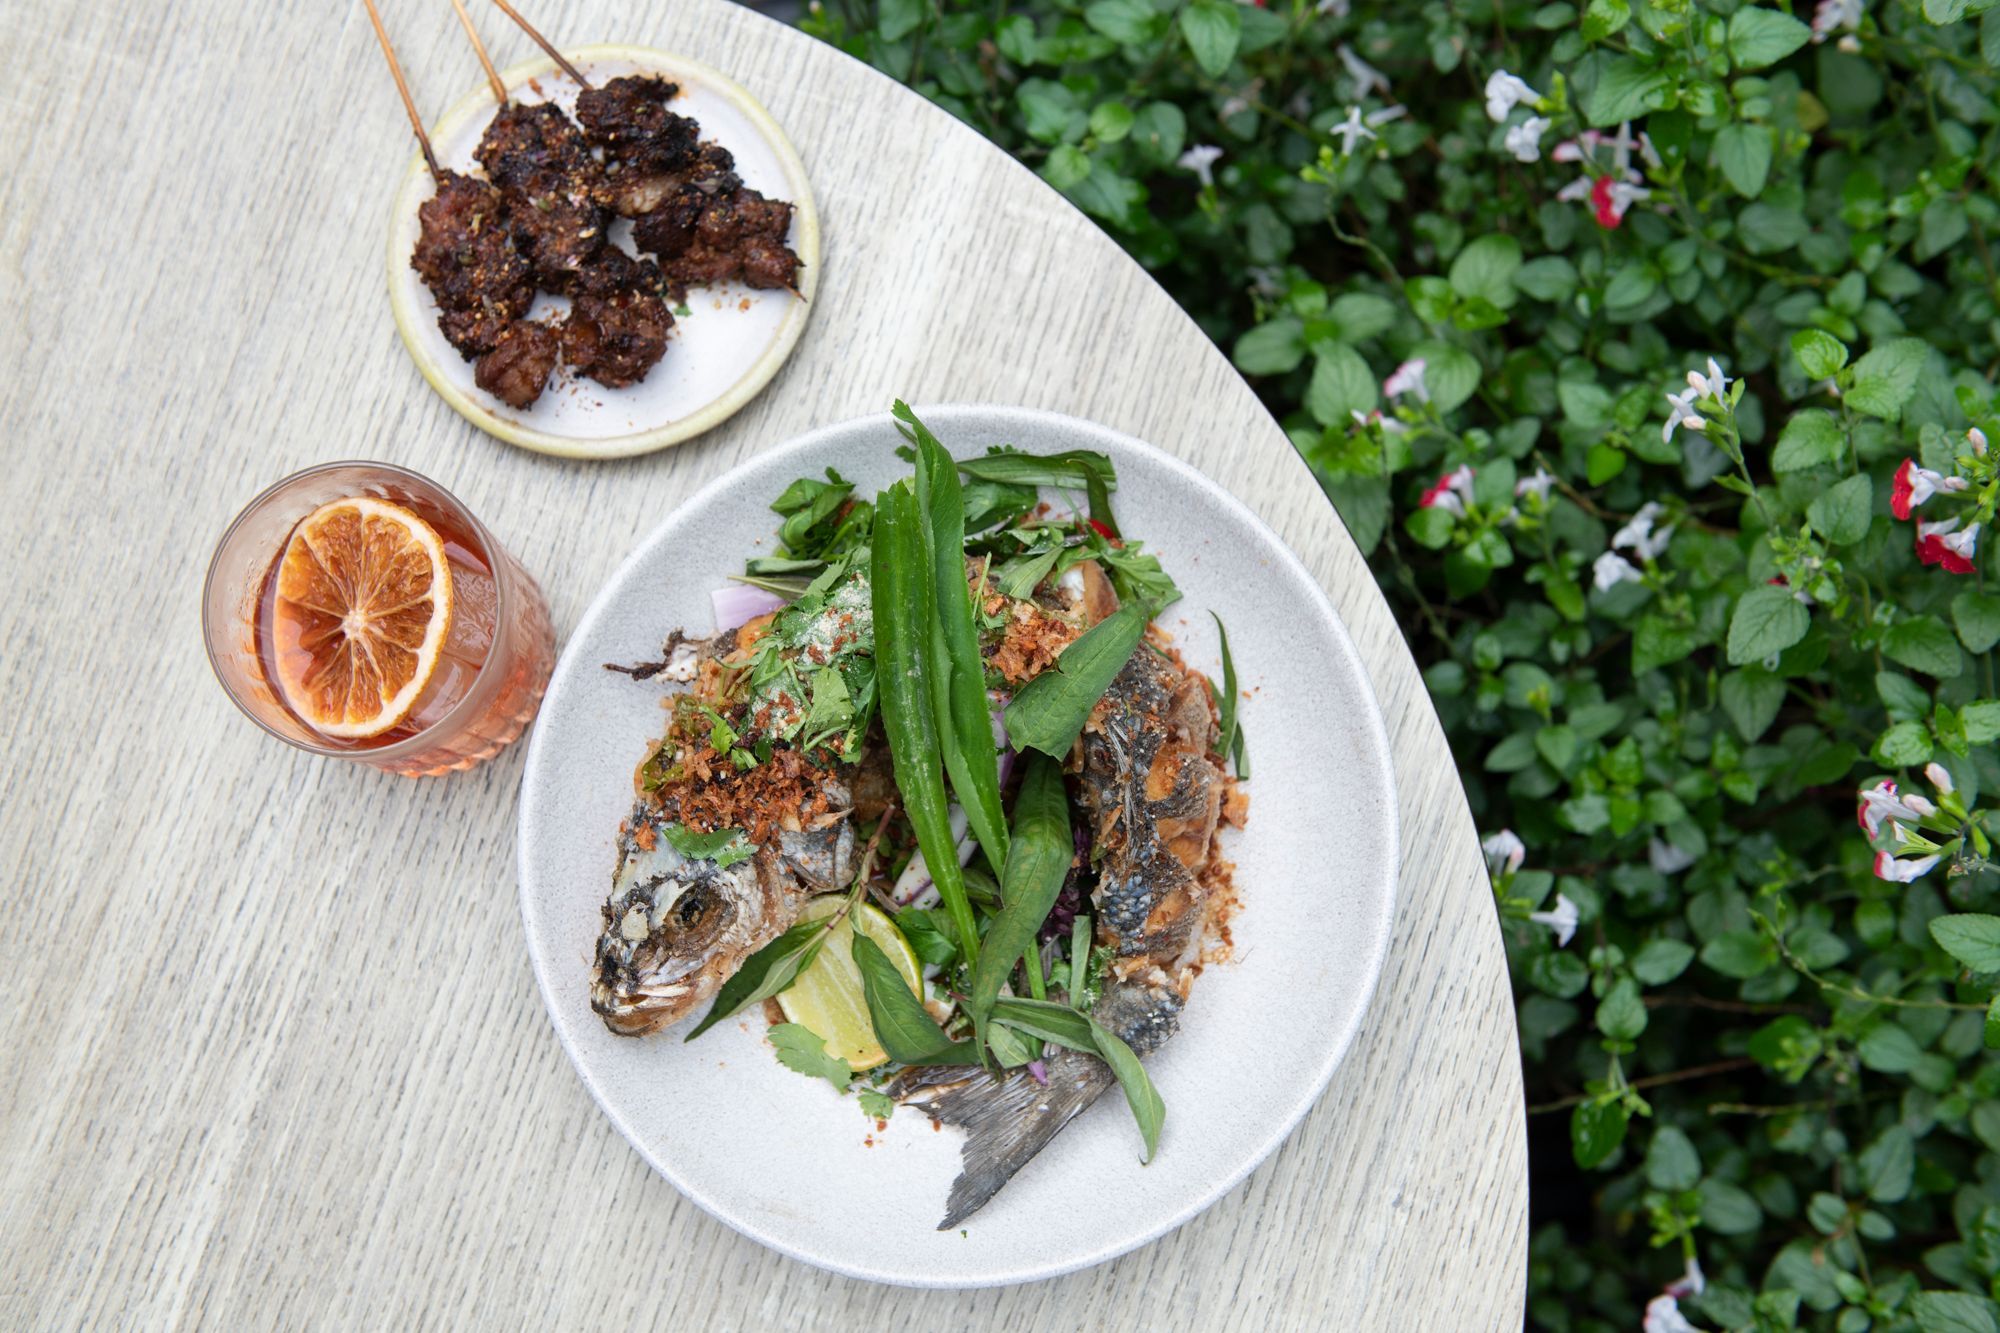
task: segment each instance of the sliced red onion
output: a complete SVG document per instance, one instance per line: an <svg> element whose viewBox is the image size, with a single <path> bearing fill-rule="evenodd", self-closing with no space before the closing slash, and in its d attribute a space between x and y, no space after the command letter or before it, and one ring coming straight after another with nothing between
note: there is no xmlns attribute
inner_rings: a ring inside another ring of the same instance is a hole
<svg viewBox="0 0 2000 1333"><path fill-rule="evenodd" d="M787 604L787 599L765 589L743 584L731 584L710 592L717 632L736 629L757 616L779 609Z"/></svg>

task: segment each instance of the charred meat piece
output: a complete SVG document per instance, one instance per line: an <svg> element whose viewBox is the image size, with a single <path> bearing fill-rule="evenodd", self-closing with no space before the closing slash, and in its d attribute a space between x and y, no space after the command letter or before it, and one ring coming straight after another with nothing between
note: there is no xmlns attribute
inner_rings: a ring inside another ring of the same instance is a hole
<svg viewBox="0 0 2000 1333"><path fill-rule="evenodd" d="M537 284L552 291L567 292L576 273L602 249L611 214L601 201L604 191L602 172L577 126L555 104L509 104L501 109L484 134L475 155L506 201L508 221L518 246L531 262Z"/></svg>
<svg viewBox="0 0 2000 1333"><path fill-rule="evenodd" d="M648 212L677 189L699 153L697 122L671 111L667 105L679 94L678 85L655 76L626 76L581 93L576 109L591 144L604 152L606 199L621 216L636 217Z"/></svg>
<svg viewBox="0 0 2000 1333"><path fill-rule="evenodd" d="M641 379L663 357L674 316L660 293L661 274L654 263L630 259L614 247L606 247L604 253L576 276L571 313L561 326L562 357L575 371L611 388L623 388Z"/></svg>
<svg viewBox="0 0 2000 1333"><path fill-rule="evenodd" d="M530 265L516 248L505 220L501 194L489 183L452 172L441 174L436 194L419 209L420 234L410 262L438 301L440 331L468 360L491 350L502 339L510 325L526 313L535 298Z"/></svg>
<svg viewBox="0 0 2000 1333"><path fill-rule="evenodd" d="M702 210L692 240L682 252L666 260L663 268L670 280L687 285L710 285L739 278L754 288L795 290L798 260L786 242L794 207L788 202L767 199L755 190L745 188L713 200Z"/></svg>
<svg viewBox="0 0 2000 1333"><path fill-rule="evenodd" d="M516 409L527 409L539 397L558 361L560 342L555 331L544 323L521 320L511 325L493 348L478 359L475 368L475 380L479 387Z"/></svg>
<svg viewBox="0 0 2000 1333"><path fill-rule="evenodd" d="M636 217L634 243L666 260L678 256L693 242L703 214L715 200L732 196L741 189L741 181L734 169L733 156L724 148L713 143L701 145L697 153L679 172L654 177L657 202Z"/></svg>

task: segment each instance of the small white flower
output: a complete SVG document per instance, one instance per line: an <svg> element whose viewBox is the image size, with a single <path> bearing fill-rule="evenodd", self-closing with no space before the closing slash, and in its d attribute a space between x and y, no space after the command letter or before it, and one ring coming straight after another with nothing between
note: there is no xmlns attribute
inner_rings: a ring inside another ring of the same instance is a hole
<svg viewBox="0 0 2000 1333"><path fill-rule="evenodd" d="M1941 795L1950 795L1956 790L1950 772L1937 762L1930 762L1924 770L1926 778Z"/></svg>
<svg viewBox="0 0 2000 1333"><path fill-rule="evenodd" d="M1941 856L1934 854L1916 859L1898 859L1886 851L1877 853L1874 864L1874 872L1878 878L1891 882L1909 883L1929 872L1938 864Z"/></svg>
<svg viewBox="0 0 2000 1333"><path fill-rule="evenodd" d="M1706 364L1706 375L1698 371L1689 371L1687 377L1687 384L1698 391L1698 396L1705 398L1711 397L1726 403L1729 381L1714 357L1709 357Z"/></svg>
<svg viewBox="0 0 2000 1333"><path fill-rule="evenodd" d="M1700 1296L1706 1290L1706 1279L1697 1258L1690 1255L1687 1260L1683 1276L1667 1286L1664 1290L1666 1294L1677 1299L1692 1296Z"/></svg>
<svg viewBox="0 0 2000 1333"><path fill-rule="evenodd" d="M1362 94L1373 88L1386 95L1391 91L1391 85L1387 76L1361 59L1347 44L1343 43L1337 49L1336 54L1349 74L1357 83Z"/></svg>
<svg viewBox="0 0 2000 1333"><path fill-rule="evenodd" d="M1693 404L1700 395L1691 387L1678 395L1665 394L1671 406L1670 415L1663 427L1663 442L1670 442L1676 428L1682 426L1694 431L1705 431L1706 421L1693 410Z"/></svg>
<svg viewBox="0 0 2000 1333"><path fill-rule="evenodd" d="M1351 9L1351 0L1317 0L1314 11L1319 15L1343 19L1349 16Z"/></svg>
<svg viewBox="0 0 2000 1333"><path fill-rule="evenodd" d="M1531 116L1526 120L1508 129L1504 137L1504 146L1518 161L1526 163L1538 161L1541 156L1540 142L1542 135L1550 128L1551 120L1538 116Z"/></svg>
<svg viewBox="0 0 2000 1333"><path fill-rule="evenodd" d="M1679 1310L1677 1299L1673 1295L1664 1294L1653 1299L1646 1308L1643 1324L1643 1333L1701 1333Z"/></svg>
<svg viewBox="0 0 2000 1333"><path fill-rule="evenodd" d="M1622 527L1611 538L1612 549L1629 549L1642 560L1655 560L1666 550L1673 530L1671 525L1655 533L1654 525L1662 510L1659 502L1648 502Z"/></svg>
<svg viewBox="0 0 2000 1333"><path fill-rule="evenodd" d="M1513 873L1518 871L1524 862L1526 849L1521 839L1510 829L1503 829L1482 841L1481 846L1491 875L1496 879L1503 873Z"/></svg>
<svg viewBox="0 0 2000 1333"><path fill-rule="evenodd" d="M1531 494L1546 503L1548 495L1556 480L1546 469L1538 468L1534 474L1517 481L1514 492L1517 498L1524 497Z"/></svg>
<svg viewBox="0 0 2000 1333"><path fill-rule="evenodd" d="M1368 112L1364 118L1369 127L1378 126L1398 119L1407 114L1407 108L1399 104L1384 107Z"/></svg>
<svg viewBox="0 0 2000 1333"><path fill-rule="evenodd" d="M1676 846L1659 838L1654 838L1649 842L1648 857L1652 869L1663 875L1671 875L1684 870L1694 863L1695 858Z"/></svg>
<svg viewBox="0 0 2000 1333"><path fill-rule="evenodd" d="M1382 390L1384 396L1392 400L1406 393L1414 393L1419 401L1429 401L1429 395L1425 380L1426 361L1421 358L1413 358L1400 364L1384 382Z"/></svg>
<svg viewBox="0 0 2000 1333"><path fill-rule="evenodd" d="M1515 105L1523 103L1539 103L1540 94L1518 77L1504 70L1497 70L1489 76L1484 89L1485 102L1488 115L1494 122L1504 122Z"/></svg>
<svg viewBox="0 0 2000 1333"><path fill-rule="evenodd" d="M1811 23L1814 43L1822 43L1835 31L1844 28L1850 30L1858 28L1863 12L1862 0L1820 0Z"/></svg>
<svg viewBox="0 0 2000 1333"><path fill-rule="evenodd" d="M1881 824L1886 820L1908 820L1914 822L1936 812L1936 806L1917 794L1901 795L1894 780L1884 779L1871 786L1860 790L1856 822L1871 839L1878 835Z"/></svg>
<svg viewBox="0 0 2000 1333"><path fill-rule="evenodd" d="M1358 427L1365 429L1371 424L1379 426L1385 433L1394 434L1407 433L1408 427L1400 420L1393 417L1386 417L1378 410L1363 414L1359 409L1351 409L1351 416Z"/></svg>
<svg viewBox="0 0 2000 1333"><path fill-rule="evenodd" d="M1982 430L1977 427L1968 429L1966 437L1968 444L1976 455L1982 456L1987 452L1988 444L1987 438Z"/></svg>
<svg viewBox="0 0 2000 1333"><path fill-rule="evenodd" d="M1574 936L1578 923L1578 910L1576 904L1564 894L1558 893L1552 910L1531 912L1527 919L1531 922L1549 927L1555 934L1557 947L1565 947Z"/></svg>
<svg viewBox="0 0 2000 1333"><path fill-rule="evenodd" d="M1223 149L1218 146L1209 144L1196 144L1185 151L1176 160L1176 166L1195 172L1204 187L1213 185L1213 164L1223 156Z"/></svg>
<svg viewBox="0 0 2000 1333"><path fill-rule="evenodd" d="M1663 160L1647 134L1642 131L1637 138L1637 145L1642 159L1650 168L1661 169L1664 165Z"/></svg>
<svg viewBox="0 0 2000 1333"><path fill-rule="evenodd" d="M1643 576L1640 570L1623 556L1613 551L1607 551L1598 556L1593 566L1594 587L1600 592L1607 591L1621 582L1642 580Z"/></svg>
<svg viewBox="0 0 2000 1333"><path fill-rule="evenodd" d="M1339 139L1343 156L1351 155L1357 142L1361 140L1373 140L1378 137L1363 121L1359 106L1349 105L1345 120L1329 132L1331 137Z"/></svg>

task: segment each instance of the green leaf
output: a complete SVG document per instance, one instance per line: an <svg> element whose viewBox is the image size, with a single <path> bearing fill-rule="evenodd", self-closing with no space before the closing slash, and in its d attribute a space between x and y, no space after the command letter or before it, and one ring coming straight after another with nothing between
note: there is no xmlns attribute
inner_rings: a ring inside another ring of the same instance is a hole
<svg viewBox="0 0 2000 1333"><path fill-rule="evenodd" d="M1646 1180L1656 1189L1674 1191L1693 1189L1701 1181L1701 1163L1695 1147L1683 1131L1674 1125L1663 1125L1654 1134L1648 1148L1645 1161Z"/></svg>
<svg viewBox="0 0 2000 1333"><path fill-rule="evenodd" d="M1808 505L1807 516L1812 527L1829 541L1839 545L1852 545L1867 536L1872 514L1873 493L1871 480L1865 473L1846 478L1818 496Z"/></svg>
<svg viewBox="0 0 2000 1333"><path fill-rule="evenodd" d="M1830 379L1846 365L1849 355L1846 345L1825 331L1817 329L1806 329L1793 333L1790 346L1808 379L1818 381Z"/></svg>
<svg viewBox="0 0 2000 1333"><path fill-rule="evenodd" d="M1351 423L1351 412L1370 413L1379 403L1377 382L1371 370L1360 355L1345 343L1328 343L1320 348L1306 395L1305 405L1320 425L1344 427Z"/></svg>
<svg viewBox="0 0 2000 1333"><path fill-rule="evenodd" d="M1219 755L1228 756L1237 748L1239 740L1237 715L1240 700L1238 695L1237 676L1229 646L1227 631L1218 614L1210 612L1218 630L1219 652L1223 676L1217 695L1218 735L1216 751Z"/></svg>
<svg viewBox="0 0 2000 1333"><path fill-rule="evenodd" d="M1966 740L1973 744L1984 745L2000 739L2000 700L1982 700L1966 704L1959 710Z"/></svg>
<svg viewBox="0 0 2000 1333"><path fill-rule="evenodd" d="M878 1121L886 1121L892 1117L896 1104L892 1098L878 1091L863 1088L857 1094L859 1105L865 1116Z"/></svg>
<svg viewBox="0 0 2000 1333"><path fill-rule="evenodd" d="M1006 730L1015 748L1037 750L1056 758L1066 758L1090 713L1137 648L1149 617L1146 608L1127 604L1065 648L1054 665L1037 676L1016 694L1005 711Z"/></svg>
<svg viewBox="0 0 2000 1333"><path fill-rule="evenodd" d="M1758 69L1781 60L1803 47L1811 37L1811 29L1804 22L1775 10L1747 7L1737 11L1729 21L1727 43L1733 64L1739 69Z"/></svg>
<svg viewBox="0 0 2000 1333"><path fill-rule="evenodd" d="M1918 616L1895 623L1882 636L1882 649L1885 655L1904 666L1940 678L1951 678L1961 673L1963 663L1957 640L1952 631L1936 616Z"/></svg>
<svg viewBox="0 0 2000 1333"><path fill-rule="evenodd" d="M1906 1073L1915 1068L1922 1058L1922 1049L1908 1031L1893 1021L1884 1020L1863 1035L1855 1048L1863 1067L1882 1073Z"/></svg>
<svg viewBox="0 0 2000 1333"><path fill-rule="evenodd" d="M882 0L878 7L877 30L884 42L898 42L915 30L923 22L925 6L924 0Z"/></svg>
<svg viewBox="0 0 2000 1333"><path fill-rule="evenodd" d="M746 959L721 986L708 1013L683 1041L692 1041L718 1023L752 1005L761 1003L788 988L804 968L810 965L834 925L830 920L798 923Z"/></svg>
<svg viewBox="0 0 2000 1333"><path fill-rule="evenodd" d="M1651 61L1622 55L1605 64L1588 99L1586 109L1590 125L1603 129L1637 117L1664 105L1671 92L1672 82L1668 74Z"/></svg>
<svg viewBox="0 0 2000 1333"><path fill-rule="evenodd" d="M1595 1022L1604 1035L1615 1040L1629 1041L1637 1038L1647 1027L1647 1014L1636 982L1629 977L1618 980L1599 1002Z"/></svg>
<svg viewBox="0 0 2000 1333"><path fill-rule="evenodd" d="M2000 595L1967 591L1956 594L1951 604L1952 617L1961 641L1973 653L1984 653L2000 642Z"/></svg>
<svg viewBox="0 0 2000 1333"><path fill-rule="evenodd" d="M1911 1297L1910 1308L1920 1333L2000 1333L2000 1323L1996 1323L1990 1303L1984 1298L1970 1293L1947 1291L1922 1291Z"/></svg>
<svg viewBox="0 0 2000 1333"><path fill-rule="evenodd" d="M661 833L675 850L689 859L713 861L718 868L726 869L754 855L759 846L750 842L742 830L734 828L717 829L708 833L699 833L676 822L661 825ZM725 745L720 748L726 751L729 747Z"/></svg>
<svg viewBox="0 0 2000 1333"><path fill-rule="evenodd" d="M1107 455L1095 451L1075 449L1055 453L1035 454L1012 450L997 450L981 456L958 461L956 466L961 474L976 481L1013 486L1033 486L1050 485L1072 489L1088 489L1093 483L1115 491L1117 484L1115 468Z"/></svg>
<svg viewBox="0 0 2000 1333"><path fill-rule="evenodd" d="M1852 384L1845 396L1846 403L1853 408L1885 420L1896 420L1912 396L1929 348L1925 341L1915 338L1900 338L1873 348L1854 364Z"/></svg>
<svg viewBox="0 0 2000 1333"><path fill-rule="evenodd" d="M1757 976L1777 961L1776 950L1765 937L1752 929L1727 931L1710 940L1701 950L1700 957L1704 965L1723 975L1742 980Z"/></svg>
<svg viewBox="0 0 2000 1333"><path fill-rule="evenodd" d="M767 1036L776 1049L778 1060L788 1068L811 1077L823 1077L839 1091L844 1092L852 1078L852 1069L845 1059L826 1054L824 1040L802 1025L794 1023L780 1023L769 1028Z"/></svg>
<svg viewBox="0 0 2000 1333"><path fill-rule="evenodd" d="M1038 172L1053 188L1066 192L1081 184L1089 176L1092 166L1090 158L1081 148L1071 144L1062 144L1054 147Z"/></svg>
<svg viewBox="0 0 2000 1333"><path fill-rule="evenodd" d="M1678 939L1660 937L1648 941L1632 959L1631 966L1635 977L1645 986L1658 986L1671 982L1682 973L1695 957L1695 947Z"/></svg>
<svg viewBox="0 0 2000 1333"><path fill-rule="evenodd" d="M1622 30L1630 20L1631 10L1628 0L1591 0L1585 10L1581 26L1581 34L1585 42L1598 43Z"/></svg>
<svg viewBox="0 0 2000 1333"><path fill-rule="evenodd" d="M1719 130L1712 145L1712 161L1735 191L1746 198L1754 198L1761 194L1766 184L1773 154L1772 133L1768 127L1741 122L1733 122Z"/></svg>
<svg viewBox="0 0 2000 1333"><path fill-rule="evenodd" d="M1564 256L1545 256L1527 262L1514 274L1513 283L1517 290L1536 300L1554 303L1565 301L1574 293L1578 284L1578 275L1574 265Z"/></svg>
<svg viewBox="0 0 2000 1333"><path fill-rule="evenodd" d="M1480 363L1469 353L1457 347L1438 342L1428 342L1418 346L1411 354L1426 360L1425 381L1433 406L1440 414L1449 413L1470 398L1477 389L1481 376Z"/></svg>
<svg viewBox="0 0 2000 1333"><path fill-rule="evenodd" d="M1756 1202L1748 1192L1732 1184L1710 1177L1700 1183L1701 1224L1708 1229L1722 1235L1746 1235L1755 1231L1762 1222L1762 1214Z"/></svg>
<svg viewBox="0 0 2000 1333"><path fill-rule="evenodd" d="M1833 415L1821 409L1805 409L1789 420L1781 433L1771 461L1772 471L1780 473L1801 471L1836 461L1843 451L1843 434Z"/></svg>
<svg viewBox="0 0 2000 1333"><path fill-rule="evenodd" d="M1465 246L1454 260L1449 271L1449 281L1454 291L1465 298L1482 298L1503 309L1512 304L1515 297L1513 278L1523 265L1520 243L1511 236L1495 234L1480 237Z"/></svg>
<svg viewBox="0 0 2000 1333"><path fill-rule="evenodd" d="M1899 1203L1908 1196L1913 1179L1915 1163L1915 1144L1909 1130L1901 1125L1892 1125L1862 1152L1858 1159L1861 1181L1871 1200L1882 1203Z"/></svg>
<svg viewBox="0 0 2000 1333"><path fill-rule="evenodd" d="M2000 973L2000 916L1972 913L1960 913L1933 917L1929 923L1930 934L1940 947L1971 971L1981 973Z"/></svg>
<svg viewBox="0 0 2000 1333"><path fill-rule="evenodd" d="M1269 375L1285 373L1297 367L1303 359L1306 351L1302 320L1285 315L1253 328L1237 339L1232 356L1236 368L1245 375Z"/></svg>
<svg viewBox="0 0 2000 1333"><path fill-rule="evenodd" d="M1388 331L1396 323L1397 307L1385 298L1366 292L1348 292L1336 298L1328 309L1325 316L1334 326L1336 338L1345 343L1360 342Z"/></svg>
<svg viewBox="0 0 2000 1333"><path fill-rule="evenodd" d="M1719 685L1720 702L1740 736L1747 742L1754 742L1770 727L1785 699L1786 689L1783 678L1757 667L1746 667L1724 674Z"/></svg>
<svg viewBox="0 0 2000 1333"><path fill-rule="evenodd" d="M1061 1004L1007 997L994 1002L992 1019L1062 1046L1098 1056L1105 1061L1119 1081L1146 1145L1143 1160L1149 1162L1155 1153L1165 1114L1164 1105L1137 1056L1124 1041L1087 1015Z"/></svg>
<svg viewBox="0 0 2000 1333"><path fill-rule="evenodd" d="M1877 761L1886 765L1900 767L1912 767L1926 763L1931 757L1933 750L1929 732L1922 723L1911 721L1895 723L1879 737L1871 753Z"/></svg>
<svg viewBox="0 0 2000 1333"><path fill-rule="evenodd" d="M1165 30L1166 18L1144 0L1097 0L1084 9L1084 18L1091 28L1123 45L1137 45L1156 40Z"/></svg>
<svg viewBox="0 0 2000 1333"><path fill-rule="evenodd" d="M1219 77L1227 70L1236 53L1241 35L1241 19L1234 4L1223 0L1193 0L1180 11L1179 23L1184 38L1199 67L1210 77Z"/></svg>
<svg viewBox="0 0 2000 1333"><path fill-rule="evenodd" d="M1027 755L1021 785L1014 802L1010 851L1001 880L1001 909L990 921L973 979L967 1010L982 1028L1003 984L1026 953L1033 949L1039 931L1062 888L1075 853L1060 761L1040 754Z"/></svg>
<svg viewBox="0 0 2000 1333"><path fill-rule="evenodd" d="M1789 589L1766 586L1749 590L1739 600L1732 616L1727 642L1727 657L1732 666L1758 662L1783 651L1804 638L1810 627L1810 613L1794 597Z"/></svg>
<svg viewBox="0 0 2000 1333"><path fill-rule="evenodd" d="M1627 1129L1630 1114L1620 1101L1599 1102L1587 1101L1578 1105L1572 1113L1571 1130L1573 1158L1579 1167L1589 1169L1603 1163L1623 1143Z"/></svg>
<svg viewBox="0 0 2000 1333"><path fill-rule="evenodd" d="M1175 161L1181 153L1186 141L1186 114L1173 102L1153 101L1142 105L1136 113L1129 139L1143 159L1155 167L1163 167Z"/></svg>
<svg viewBox="0 0 2000 1333"><path fill-rule="evenodd" d="M984 671L964 554L964 503L957 463L904 402L896 400L891 415L907 428L916 448L915 490L926 513L933 584L931 604L934 630L929 677L942 759L954 793L991 867L1006 866L1008 841Z"/></svg>
<svg viewBox="0 0 2000 1333"><path fill-rule="evenodd" d="M979 1049L974 1042L951 1042L932 1019L901 973L876 942L859 931L854 931L851 955L862 979L865 1000L876 1039L892 1060L907 1064L971 1064L979 1062Z"/></svg>
<svg viewBox="0 0 2000 1333"><path fill-rule="evenodd" d="M968 963L978 957L978 938L950 824L932 682L935 612L927 527L912 481L904 480L879 493L871 558L871 590L879 712L889 744L896 783L906 813L959 937L961 950Z"/></svg>

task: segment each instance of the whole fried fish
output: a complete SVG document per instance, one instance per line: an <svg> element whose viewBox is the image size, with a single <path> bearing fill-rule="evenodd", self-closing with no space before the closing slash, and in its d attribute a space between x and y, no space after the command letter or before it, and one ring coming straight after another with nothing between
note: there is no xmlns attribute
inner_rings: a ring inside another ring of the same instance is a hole
<svg viewBox="0 0 2000 1333"><path fill-rule="evenodd" d="M790 927L811 895L845 885L851 877L854 841L845 786L830 778L824 790L839 813L806 830L784 832L749 858L721 868L714 860L688 858L674 848L661 830L666 818L657 806L642 798L621 835L611 894L605 905L591 988L592 1006L614 1034L646 1036L677 1022L708 1001L746 958Z"/></svg>
<svg viewBox="0 0 2000 1333"><path fill-rule="evenodd" d="M1216 735L1203 680L1142 644L1115 679L1084 733L1081 796L1101 857L1099 882L1093 894L1096 943L1116 953L1092 1016L1144 1058L1175 1033L1203 942L1206 894L1202 881L1219 816L1225 774L1209 753ZM966 1129L960 1167L939 1230L953 1229L984 1204L1071 1120L1117 1082L1109 1067L1095 1056L1052 1047L1045 1060L1046 1088L1021 1071L998 1075L978 1070L911 1071L901 1090L936 1120Z"/></svg>

